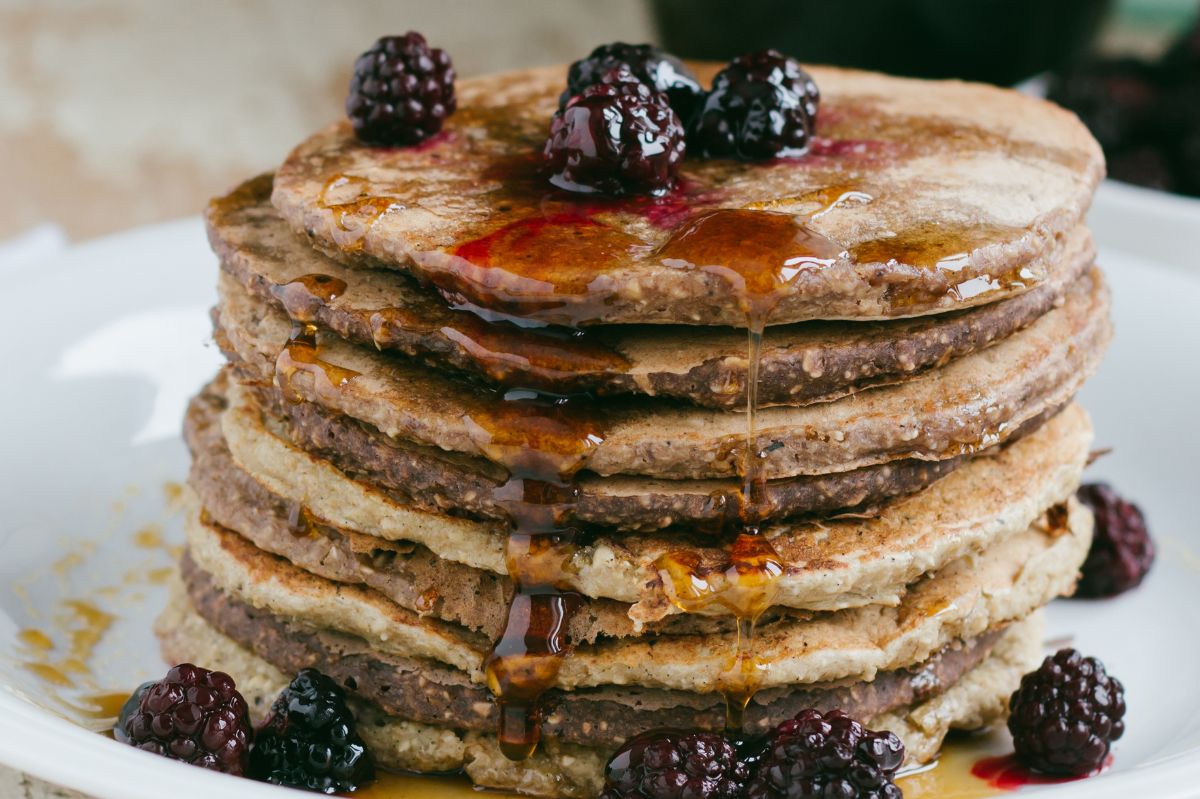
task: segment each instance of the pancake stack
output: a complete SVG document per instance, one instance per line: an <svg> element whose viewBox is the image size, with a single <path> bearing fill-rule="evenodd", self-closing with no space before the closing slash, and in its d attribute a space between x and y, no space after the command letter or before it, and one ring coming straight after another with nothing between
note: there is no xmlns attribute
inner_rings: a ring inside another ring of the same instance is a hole
<svg viewBox="0 0 1200 799"><path fill-rule="evenodd" d="M688 160L678 189L664 198L606 199L553 191L537 166L565 71L555 67L459 82L459 109L440 136L414 148L370 148L339 123L303 142L274 174L253 179L210 204L206 223L221 268L214 337L230 363L191 404L186 423L193 500L178 589L158 626L166 658L227 670L260 706L299 668L316 667L345 686L380 765L424 772L464 770L476 784L548 796L597 796L605 762L629 736L662 727L763 733L805 708L839 709L905 740L909 765L930 761L950 728L977 729L999 721L1018 678L1041 658L1040 607L1072 590L1091 539L1091 515L1073 499L1092 442L1089 420L1072 398L1097 365L1110 336L1107 292L1083 218L1104 166L1097 145L1073 116L1046 103L989 87L814 68L823 99L816 137L806 157L762 164Z"/></svg>

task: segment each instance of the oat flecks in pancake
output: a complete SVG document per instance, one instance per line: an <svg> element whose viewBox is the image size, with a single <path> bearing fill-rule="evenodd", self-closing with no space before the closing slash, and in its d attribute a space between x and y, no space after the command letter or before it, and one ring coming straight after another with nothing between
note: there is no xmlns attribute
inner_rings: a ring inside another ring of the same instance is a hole
<svg viewBox="0 0 1200 799"><path fill-rule="evenodd" d="M384 715L371 705L352 699L361 731L383 767L420 772L447 772L463 767L476 784L501 789L521 788L527 794L581 798L597 795L609 751L569 745L548 738L531 760L516 764L501 755L492 736L484 733L467 733L448 727L420 724ZM1035 666L1041 655L1042 626L1039 614L1030 618L1011 626L985 661L965 675L948 690L912 708L866 721L873 727L895 730L905 742L909 763L924 763L934 757L948 729L977 730L1002 719L1006 701L1023 674ZM178 588L155 626L168 662L202 662L233 675L257 716L264 711L288 679L274 667L217 631L196 613Z"/></svg>
<svg viewBox="0 0 1200 799"><path fill-rule="evenodd" d="M489 324L470 311L449 309L442 297L395 270L365 270L346 267L314 250L285 225L268 201L272 177L261 175L211 203L206 219L210 240L223 268L259 301L285 310L295 322L315 322L350 341L401 353L503 382L565 394L584 391L607 395L636 393L683 399L705 407L740 409L745 405L746 344L744 331L721 327L616 325L591 328L584 334L524 327L502 321ZM1046 281L1028 293L967 311L866 325L850 322L814 322L769 328L764 338L758 386L759 406L797 405L829 400L871 386L898 382L1004 339L1050 310L1095 257L1089 236L1083 227L1073 231Z"/></svg>
<svg viewBox="0 0 1200 799"><path fill-rule="evenodd" d="M234 462L221 434L218 415L224 403L215 389L194 400L188 417L187 434L194 460L189 482L211 520L242 535L263 550L281 556L309 572L341 582L366 584L408 610L458 623L493 640L503 628L513 585L508 576L438 557L427 547L408 541L388 541L375 536L331 526L300 505L273 494ZM573 615L566 634L571 641L593 642L599 637L624 637L646 633L681 632L708 634L732 629L732 618L679 613L642 626L634 622L628 603L591 598ZM675 534L657 543L662 548L679 547L684 540ZM779 614L771 609L761 620L765 624ZM861 604L865 599L856 596L848 604Z"/></svg>
<svg viewBox="0 0 1200 799"><path fill-rule="evenodd" d="M1097 366L1111 333L1107 286L1092 272L1090 289L1002 342L902 384L863 392L830 404L762 409L758 414L756 448L769 452L762 466L768 479L849 470L909 457L937 460L999 444L1023 423L1067 402ZM501 412L516 413L511 404L405 358L386 356L326 334L318 338L322 360L354 375L341 381L314 379L310 372L297 372L288 379L289 394L367 423L396 438L464 454L495 459L480 442L479 431ZM631 474L656 477L701 479L736 476L745 442L745 420L741 415L640 398L572 406L574 415L599 430L601 439L580 453L583 468L602 475ZM219 336L250 378L269 384L276 375L276 359L286 343L292 326L282 312L261 306L227 275L220 281Z"/></svg>
<svg viewBox="0 0 1200 799"><path fill-rule="evenodd" d="M977 458L918 494L889 504L872 518L835 520L820 524L776 524L765 531L790 568L778 582L777 604L814 610L895 600L899 586L971 550L1028 528L1049 506L1065 501L1077 487L1093 434L1085 412L1073 404L1033 434L988 458ZM390 540L419 542L441 557L500 574L506 573L503 557L504 526L422 511L396 502L372 486L351 479L324 461L287 444L267 431L256 408L235 401L222 416L222 430L235 462L268 490L287 501L301 503L318 518L337 527ZM641 535L601 539L580 549L570 564L573 585L586 595L639 604L632 613L637 621L653 621L675 610L651 575L656 558L675 550L683 539L673 536ZM724 550L689 541L702 564L725 559Z"/></svg>
<svg viewBox="0 0 1200 799"><path fill-rule="evenodd" d="M771 666L762 673L761 688L849 679L872 680L878 671L896 669L922 661L953 640L973 638L994 627L1022 619L1055 597L1070 593L1091 539L1092 518L1085 508L1071 500L1068 526L1063 532L1031 528L950 564L934 575L912 585L898 607L866 606L805 619L783 618L757 631L756 658ZM195 509L188 516L188 553L197 566L211 576L215 586L249 605L320 628L342 631L363 639L379 652L441 661L483 682L479 664L491 643L459 626L419 616L365 587L335 583L306 572L277 557L266 554L235 533L203 522ZM554 686L566 690L605 685L636 685L706 693L719 691L733 645L733 635L717 636L665 635L654 640L624 639L576 647L557 675Z"/></svg>
<svg viewBox="0 0 1200 799"><path fill-rule="evenodd" d="M806 217L812 229L848 252L826 268L804 270L794 278L772 317L774 324L818 318L877 318L923 314L991 301L1023 291L1046 278L1055 244L1082 221L1104 167L1099 147L1076 117L1048 103L995 87L949 81L919 81L840 69L812 68L823 97L815 144L806 158L751 165L723 160L688 159L683 168L683 191L661 202L590 203L549 193L537 171L538 155L561 87L564 67L549 67L461 81L460 106L442 137L425 147L383 150L358 144L346 123L334 124L297 146L278 171L272 201L293 228L339 258L361 265L401 268L477 302L555 323L638 322L746 325L734 283L712 271L674 266L658 252L687 215L718 208L756 208ZM821 215L846 190L871 196L871 202L845 203ZM516 237L525 258L509 258L501 245ZM978 293L953 289L979 280L995 288Z"/></svg>
<svg viewBox="0 0 1200 799"><path fill-rule="evenodd" d="M315 663L337 683L355 685L356 693L388 715L416 721L486 732L495 730L498 710L486 686L472 683L466 674L442 663L379 651L360 638L328 629L319 629L248 605L214 585L212 578L185 557L181 572L190 603L207 622L242 646L258 654L288 674ZM939 694L987 657L1005 628L996 628L970 640L950 642L917 666L880 673L872 680L779 687L758 692L746 709L746 732L763 733L806 708L840 708L857 718L869 718ZM665 728L719 730L725 725L724 698L720 695L621 685L593 688L583 691L551 691L543 696L543 735L572 743L617 748L627 739L648 730Z"/></svg>

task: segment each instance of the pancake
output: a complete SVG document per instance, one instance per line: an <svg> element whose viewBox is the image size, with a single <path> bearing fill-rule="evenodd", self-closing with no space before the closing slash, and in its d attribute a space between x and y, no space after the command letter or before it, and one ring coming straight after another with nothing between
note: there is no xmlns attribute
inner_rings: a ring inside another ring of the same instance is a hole
<svg viewBox="0 0 1200 799"><path fill-rule="evenodd" d="M482 459L463 456L392 439L372 427L306 402L289 403L273 388L246 387L273 432L288 443L327 460L341 470L376 485L395 500L425 510L438 510L472 518L507 519L503 497L507 471ZM602 477L587 472L575 478L576 499L562 517L563 522L633 531L650 531L679 526L711 534L739 527L741 480L667 480L621 475ZM782 478L764 483L763 494L773 517L781 520L804 516L825 516L844 511L866 512L888 499L916 492L953 470L972 456L964 455L936 461L905 459L832 474ZM1010 441L1038 428L1057 408L1024 424L1008 436Z"/></svg>
<svg viewBox="0 0 1200 799"><path fill-rule="evenodd" d="M302 506L275 496L234 463L214 418L194 415L188 431L194 459L189 481L210 521L238 533L262 550L280 556L304 570L334 581L365 584L410 611L459 624L494 641L503 631L514 587L509 577L440 558L425 547L409 542L392 542L327 525L304 511ZM623 637L654 632L687 632L711 634L732 629L733 618L681 613L647 624L637 624L629 616L629 604L601 598L587 600L570 618L565 637L572 642L593 642L600 637ZM760 621L768 622L778 614L769 609Z"/></svg>
<svg viewBox="0 0 1200 799"><path fill-rule="evenodd" d="M268 200L273 177L264 174L211 203L206 214L209 239L225 270L258 301L281 309L295 322L314 322L349 341L403 353L435 366L446 365L497 383L565 394L587 392L599 395L640 394L673 398L712 408L744 408L747 342L744 331L721 327L616 325L592 327L585 332L523 326L501 319L490 323L470 311L448 309L444 299L396 271L350 269L312 249L286 226ZM822 322L773 327L765 334L759 367L758 400L761 407L828 401L865 388L902 381L961 356L984 348L1033 322L1061 301L1068 287L1092 262L1095 253L1085 227L1074 230L1063 254L1064 265L1039 286L1013 298L965 311L877 324Z"/></svg>
<svg viewBox="0 0 1200 799"><path fill-rule="evenodd" d="M1072 499L1065 524L1047 529L1031 528L978 553L971 553L911 585L898 607L869 606L799 618L783 617L756 629L755 656L760 665L759 689L851 679L869 681L878 673L921 663L955 640L968 640L1027 616L1057 596L1070 594L1091 540L1091 514ZM254 608L319 629L331 629L361 638L376 653L437 661L464 673L473 683L484 684L482 664L493 642L459 626L408 611L371 589L321 578L258 549L238 535L207 521L193 510L187 517L187 558L223 592ZM735 650L736 632L717 635L669 635L607 640L576 646L546 686L569 690L614 685L719 694L728 676L728 653Z"/></svg>
<svg viewBox="0 0 1200 799"><path fill-rule="evenodd" d="M899 586L972 550L1029 528L1047 508L1073 496L1088 456L1092 430L1084 412L1073 404L1033 433L987 457L977 457L918 494L889 503L871 517L771 524L763 532L789 567L778 582L777 604L808 609L825 609L894 600ZM280 500L298 504L314 518L338 528L388 540L418 542L442 558L499 574L507 574L503 551L508 526L422 511L395 501L373 485L352 479L325 461L284 442L268 430L254 405L233 403L221 418L222 433L235 463ZM710 538L666 533L658 535L599 536L579 548L567 569L572 585L586 595L637 604L632 616L641 623L675 612L660 578L654 577L656 561L684 546L698 558L697 570L710 569L727 561L727 551Z"/></svg>
<svg viewBox="0 0 1200 799"><path fill-rule="evenodd" d="M769 320L778 324L821 318L872 319L919 315L981 304L1025 292L1062 267L1064 241L1083 219L1104 167L1100 148L1075 116L1051 104L995 87L948 81L919 81L840 69L812 68L823 97L812 151L804 158L755 164L723 160L685 159L679 189L666 197L613 201L553 191L539 171L540 154L566 73L561 65L458 81L458 108L441 135L417 148L378 148L356 141L347 122L338 122L301 143L278 169L272 200L290 226L330 254L357 265L400 269L476 305L556 324L622 323L747 324L747 301L762 275L779 299ZM701 79L710 79L717 66L699 65ZM803 264L783 276L789 259Z"/></svg>
<svg viewBox="0 0 1200 799"><path fill-rule="evenodd" d="M547 736L533 757L519 764L508 760L499 752L492 735L411 721L389 715L356 695L357 682L348 688L360 731L380 765L392 769L421 772L447 772L463 769L476 784L545 796L587 797L599 794L603 766L612 749L578 746ZM978 730L1002 719L1007 699L1023 674L1036 665L1041 655L1041 622L1035 617L1010 626L993 646L988 656L945 690L906 708L863 720L875 728L894 730L905 742L909 765L932 759L948 729ZM203 662L234 676L257 722L289 679L283 672L217 630L195 611L181 591L176 590L155 627L166 659L171 662Z"/></svg>
<svg viewBox="0 0 1200 799"><path fill-rule="evenodd" d="M340 683L354 685L357 696L367 700L388 715L467 730L491 731L497 723L497 708L487 687L470 682L463 673L431 661L379 653L362 639L333 631L314 628L251 607L216 588L208 576L185 560L182 574L190 605L217 630L286 673L314 666ZM545 715L544 734L571 743L615 749L628 738L654 728L721 730L725 720L724 700L721 696L623 686L566 692L548 691L543 706ZM871 682L847 682L760 691L748 708L747 732L764 732L809 706L824 710L839 706L856 717L872 717L927 699L946 689L987 657L1004 630L996 630L966 642L954 642L912 668L880 673Z"/></svg>
<svg viewBox="0 0 1200 799"><path fill-rule="evenodd" d="M479 389L406 359L364 349L327 334L294 352L287 348L292 325L281 312L261 306L229 277L221 276L217 339L249 380L267 384L276 379L288 398L311 402L370 424L393 438L487 459L510 468L534 452L573 472L582 468L602 475L631 474L672 479L701 479L737 476L747 439L744 415L641 399L614 399L604 403L544 404ZM755 450L765 452L760 466L768 479L846 471L905 458L939 460L977 451L1000 442L1025 422L1067 402L1097 366L1111 333L1107 287L1093 274L1088 289L1005 340L905 383L866 391L835 402L797 408L775 407L758 411Z"/></svg>

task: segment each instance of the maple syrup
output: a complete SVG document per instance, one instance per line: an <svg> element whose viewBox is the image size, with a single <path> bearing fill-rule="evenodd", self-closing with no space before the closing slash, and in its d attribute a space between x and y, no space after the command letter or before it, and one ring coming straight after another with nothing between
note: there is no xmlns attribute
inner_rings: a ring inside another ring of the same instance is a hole
<svg viewBox="0 0 1200 799"><path fill-rule="evenodd" d="M344 280L320 273L313 273L300 276L284 284L271 286L270 292L283 306L291 319L309 323L314 322L320 309L346 292L347 285Z"/></svg>
<svg viewBox="0 0 1200 799"><path fill-rule="evenodd" d="M359 376L358 372L335 365L320 358L317 327L310 323L294 325L288 340L276 359L275 370L275 381L285 397L292 402L298 403L304 399L303 394L296 389L292 382L295 375L302 372L311 376L318 391L338 389Z"/></svg>
<svg viewBox="0 0 1200 799"><path fill-rule="evenodd" d="M315 518L311 511L300 502L292 502L288 509L287 528L293 537L301 539L314 537L318 535Z"/></svg>
<svg viewBox="0 0 1200 799"><path fill-rule="evenodd" d="M765 447L759 440L757 428L759 371L763 335L771 314L803 272L828 266L845 254L838 245L807 227L799 216L758 209L721 209L701 214L675 232L658 253L666 265L700 270L720 277L732 287L747 318L746 428L740 464L742 483L737 512L743 528L729 548L727 562L703 568L688 551L667 553L657 564L674 604L686 613L704 612L716 604L736 618L736 647L719 683L726 700L726 727L735 733L742 733L744 710L760 684L761 665L754 652L755 625L764 611L772 605L785 565L759 526L771 516L773 508L766 491ZM840 202L839 198L817 197L822 203Z"/></svg>
<svg viewBox="0 0 1200 799"><path fill-rule="evenodd" d="M630 362L616 350L600 341L598 336L585 330L556 327L524 327L504 319L487 319L488 312L471 304L450 299L451 306L422 307L418 313L405 308L391 307L373 310L367 320L369 335L379 349L389 348L415 334L425 336L439 334L460 350L474 367L496 383L521 385L539 389L587 388L594 384L596 377L627 370ZM417 355L419 348L401 347Z"/></svg>
<svg viewBox="0 0 1200 799"><path fill-rule="evenodd" d="M332 234L335 243L346 252L358 252L362 250L365 238L378 221L387 213L404 208L404 204L394 197L373 194L368 191L369 182L366 178L338 173L327 179L318 197L318 206L332 213L334 222Z"/></svg>
<svg viewBox="0 0 1200 799"><path fill-rule="evenodd" d="M509 479L495 494L512 527L506 541L506 567L514 585L504 629L483 663L488 686L496 698L499 717L497 735L501 751L512 760L523 760L534 752L541 738L541 697L555 681L563 659L571 653L568 629L573 616L585 600L571 588L572 562L581 532L568 523L580 491L571 479L582 468L591 449L604 439L599 417L573 405L571 398L549 398L525 391L509 391L501 402L483 405L467 418L477 444L492 460L509 468Z"/></svg>

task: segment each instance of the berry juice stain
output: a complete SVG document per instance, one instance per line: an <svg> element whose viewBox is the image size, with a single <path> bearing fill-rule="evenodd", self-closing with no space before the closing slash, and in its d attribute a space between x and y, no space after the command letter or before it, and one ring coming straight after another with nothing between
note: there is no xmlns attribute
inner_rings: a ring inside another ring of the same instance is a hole
<svg viewBox="0 0 1200 799"><path fill-rule="evenodd" d="M1093 774L1071 777L1059 777L1040 774L1030 771L1017 761L1015 755L1011 754L980 759L972 766L969 773L993 787L1005 791L1012 791L1028 785L1052 785L1078 781L1101 773L1112 765L1112 755L1108 756L1103 766Z"/></svg>

